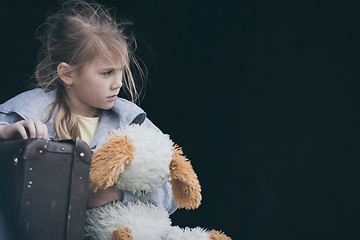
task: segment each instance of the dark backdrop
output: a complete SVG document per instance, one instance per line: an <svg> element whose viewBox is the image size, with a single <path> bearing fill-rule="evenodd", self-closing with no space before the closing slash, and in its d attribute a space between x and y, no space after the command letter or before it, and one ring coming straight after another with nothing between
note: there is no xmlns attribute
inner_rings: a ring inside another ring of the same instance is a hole
<svg viewBox="0 0 360 240"><path fill-rule="evenodd" d="M134 20L133 28L139 43L138 54L146 64L149 72L145 98L141 101L141 107L147 111L149 118L180 145L191 160L202 186L203 201L199 209L192 211L179 210L172 215L173 223L182 226L214 228L223 230L234 239L360 239L359 142L359 98L360 10L359 5L331 2L302 1L278 4L268 1L252 3L233 0L215 1L198 0L180 1L152 1L108 0L101 3L117 8L118 16L125 16ZM1 3L1 48L1 102L25 90L35 67L36 53L40 45L34 36L35 28L44 21L50 1L33 0Z"/></svg>

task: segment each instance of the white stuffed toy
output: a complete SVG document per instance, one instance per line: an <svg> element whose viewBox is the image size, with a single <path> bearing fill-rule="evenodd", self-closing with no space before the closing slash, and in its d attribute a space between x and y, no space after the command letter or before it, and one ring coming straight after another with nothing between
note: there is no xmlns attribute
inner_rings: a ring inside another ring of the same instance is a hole
<svg viewBox="0 0 360 240"><path fill-rule="evenodd" d="M198 207L201 201L200 186L196 175L189 161L182 154L182 150L171 141L168 135L164 134L157 130L138 125L130 125L110 132L95 151L92 162L90 173L90 184L95 190L108 188L114 185L120 189L129 191L137 195L142 195L162 186L168 180L170 175L174 201L178 204L179 208L194 209ZM158 207L151 203L138 202L123 204L117 201L87 211L87 223L85 228L86 238L101 240L119 239L150 240L154 239L172 240L231 239L224 234L214 230L210 231L200 228L182 228L171 225L169 214L164 208Z"/></svg>

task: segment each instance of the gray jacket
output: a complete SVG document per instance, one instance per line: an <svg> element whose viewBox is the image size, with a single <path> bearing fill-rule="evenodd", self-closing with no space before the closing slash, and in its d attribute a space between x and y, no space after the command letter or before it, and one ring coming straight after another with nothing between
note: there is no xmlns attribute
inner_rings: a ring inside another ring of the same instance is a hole
<svg viewBox="0 0 360 240"><path fill-rule="evenodd" d="M22 93L14 97L0 105L0 124L10 124L21 120L25 120L29 119L34 120L39 120L47 114L43 114L46 106L54 101L55 95L55 91L44 92L42 89L34 89ZM130 124L135 117L144 111L133 103L119 97L112 109L104 111L101 117L97 131L90 145L91 150L95 148L98 142L109 130ZM177 205L173 201L171 186L168 181L163 187L159 188L148 194L139 197L125 190L122 202L125 203L140 200L144 202L152 202L159 206L163 207L171 214L177 209ZM56 137L56 134L54 121L55 113L47 124L49 137ZM146 118L143 124L145 126L158 129L150 120ZM58 112L56 108L54 112Z"/></svg>

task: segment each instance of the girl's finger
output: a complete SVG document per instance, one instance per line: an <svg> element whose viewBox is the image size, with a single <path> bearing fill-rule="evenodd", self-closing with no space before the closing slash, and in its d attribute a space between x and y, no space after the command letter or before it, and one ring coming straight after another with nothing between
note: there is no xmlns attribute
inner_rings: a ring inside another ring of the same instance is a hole
<svg viewBox="0 0 360 240"><path fill-rule="evenodd" d="M36 131L36 137L39 138L43 138L44 136L44 128L43 124L44 125L43 123L39 121L35 121L34 123Z"/></svg>
<svg viewBox="0 0 360 240"><path fill-rule="evenodd" d="M36 128L34 122L31 120L26 120L24 124L24 126L28 129L30 138L35 138L36 136Z"/></svg>
<svg viewBox="0 0 360 240"><path fill-rule="evenodd" d="M15 125L15 128L20 135L23 139L27 139L28 138L27 133L24 126L22 124L19 124Z"/></svg>
<svg viewBox="0 0 360 240"><path fill-rule="evenodd" d="M44 138L47 139L48 139L48 129L46 124L43 124L44 130Z"/></svg>

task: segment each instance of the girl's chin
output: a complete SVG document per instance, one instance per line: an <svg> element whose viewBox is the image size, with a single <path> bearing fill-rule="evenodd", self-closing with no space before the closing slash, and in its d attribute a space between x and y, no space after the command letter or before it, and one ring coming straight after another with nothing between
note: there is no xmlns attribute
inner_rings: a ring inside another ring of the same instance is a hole
<svg viewBox="0 0 360 240"><path fill-rule="evenodd" d="M99 109L105 110L109 110L110 109L114 106L114 102L110 102L112 103L108 103L105 105L100 107Z"/></svg>

